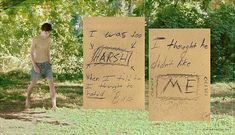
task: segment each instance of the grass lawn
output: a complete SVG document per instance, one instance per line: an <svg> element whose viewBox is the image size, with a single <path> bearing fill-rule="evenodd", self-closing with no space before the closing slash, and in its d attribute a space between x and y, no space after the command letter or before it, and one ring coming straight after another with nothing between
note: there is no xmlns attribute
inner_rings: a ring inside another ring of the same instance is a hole
<svg viewBox="0 0 235 135"><path fill-rule="evenodd" d="M227 83L220 83L212 84L211 105L211 118L210 122L205 122L195 121L191 122L187 121L181 122L157 122L149 121L147 107L146 110L139 110L105 109L103 110L99 109L95 110L82 108L82 87L81 82L56 82L58 108L56 111L50 110L51 105L49 93L49 89L44 80L40 81L35 88L32 95L32 108L26 111L24 110L25 90L29 82L28 80L11 77L12 78L2 77L0 88L0 135L17 134L73 134L90 135L94 134L107 135L184 135L231 135L235 134L235 114L234 110L235 96L235 82Z"/></svg>

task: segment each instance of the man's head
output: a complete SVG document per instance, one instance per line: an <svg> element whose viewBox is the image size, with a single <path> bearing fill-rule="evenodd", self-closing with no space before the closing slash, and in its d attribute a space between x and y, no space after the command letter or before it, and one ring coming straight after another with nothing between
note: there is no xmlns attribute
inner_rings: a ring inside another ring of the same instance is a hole
<svg viewBox="0 0 235 135"><path fill-rule="evenodd" d="M41 33L45 38L49 37L49 34L52 29L52 25L49 23L44 23L41 27L41 29L42 33Z"/></svg>
<svg viewBox="0 0 235 135"><path fill-rule="evenodd" d="M49 23L45 23L41 26L41 30L44 31L51 31L52 29L52 25Z"/></svg>

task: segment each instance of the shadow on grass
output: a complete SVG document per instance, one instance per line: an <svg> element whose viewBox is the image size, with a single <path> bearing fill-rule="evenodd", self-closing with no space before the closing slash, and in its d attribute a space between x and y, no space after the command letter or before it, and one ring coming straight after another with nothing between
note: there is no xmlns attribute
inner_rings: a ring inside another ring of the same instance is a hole
<svg viewBox="0 0 235 135"><path fill-rule="evenodd" d="M222 100L218 100L211 102L211 112L214 114L218 114L222 115L226 114L228 115L235 116L235 106L234 108L235 103L235 99L229 100L231 101L226 101L226 99L224 98L220 99Z"/></svg>
<svg viewBox="0 0 235 135"><path fill-rule="evenodd" d="M61 122L52 118L52 117L46 115L46 111L31 111L25 110L25 111L8 113L0 113L0 117L6 119L15 119L25 121L33 122L35 124L40 122L47 123L55 125L71 125L71 123L63 122Z"/></svg>
<svg viewBox="0 0 235 135"><path fill-rule="evenodd" d="M26 121L39 122L43 122L56 125L70 125L69 123L57 121L52 118L46 118L48 117L42 114L46 112L44 112L28 113L25 109L25 101L26 97L24 95L24 90L19 90L17 93L17 88L11 89L4 89L0 88L0 117L6 119L14 119ZM83 96L82 87L80 86L58 86L56 87L57 93L57 107L77 108L82 105L82 94ZM30 106L30 111L34 110L36 108L44 108L48 111L51 107L51 99L49 95L49 90L48 86L41 84L38 85L34 87L39 88L32 92L32 98ZM25 85L24 89L28 87ZM37 93L40 92L40 94Z"/></svg>
<svg viewBox="0 0 235 135"><path fill-rule="evenodd" d="M221 91L214 93L216 92L212 92L211 97L214 98L219 97L223 98L227 97L231 98L235 98L235 90L232 91L232 90L228 91Z"/></svg>
<svg viewBox="0 0 235 135"><path fill-rule="evenodd" d="M211 102L211 112L214 114L225 114L235 116L235 91L231 90L227 90L229 91L224 91L212 92L211 97L213 100Z"/></svg>
<svg viewBox="0 0 235 135"><path fill-rule="evenodd" d="M25 92L21 90L15 93L16 89L12 92L11 93L11 89L0 89L0 113L17 112L23 111L25 108L25 101L26 97L24 95ZM56 87L57 95L57 105L58 107L62 107L75 108L79 106L82 106L82 97L83 93L82 88L81 86L58 86ZM40 108L45 107L43 108L50 109L51 107L51 99L49 95L49 90L48 86L42 84L38 86L35 86L35 88L40 88L34 91L33 92L31 98L32 99L31 104L31 108ZM27 88L27 84L26 86L23 88ZM40 94L36 93L40 91Z"/></svg>

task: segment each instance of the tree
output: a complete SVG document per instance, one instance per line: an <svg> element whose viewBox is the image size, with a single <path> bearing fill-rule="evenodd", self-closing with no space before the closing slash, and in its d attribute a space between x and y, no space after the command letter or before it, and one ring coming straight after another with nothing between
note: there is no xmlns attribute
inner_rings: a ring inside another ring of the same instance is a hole
<svg viewBox="0 0 235 135"><path fill-rule="evenodd" d="M215 10L210 12L208 18L206 18L205 27L211 28L211 65L212 79L213 81L218 80L234 80L235 76L235 69L234 71L235 63L235 12L235 7L232 5L223 4L219 8Z"/></svg>

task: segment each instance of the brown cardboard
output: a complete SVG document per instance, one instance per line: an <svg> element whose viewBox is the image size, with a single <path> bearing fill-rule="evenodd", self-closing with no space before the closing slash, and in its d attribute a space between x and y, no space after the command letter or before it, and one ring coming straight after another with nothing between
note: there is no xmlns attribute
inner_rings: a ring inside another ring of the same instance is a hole
<svg viewBox="0 0 235 135"><path fill-rule="evenodd" d="M169 121L180 120L209 120L210 116L210 29L150 29L149 34L149 106L149 114L150 120L154 120L158 121L165 120Z"/></svg>
<svg viewBox="0 0 235 135"><path fill-rule="evenodd" d="M84 41L83 45L84 51L84 61L83 104L84 108L119 108L140 109L144 109L144 33L144 17L85 17L84 20Z"/></svg>

